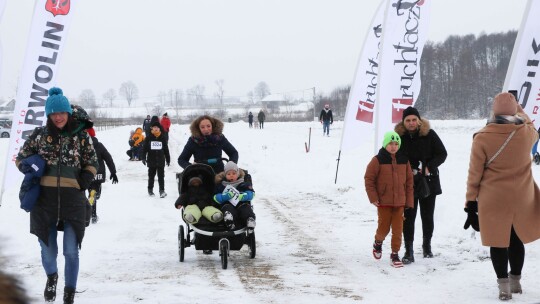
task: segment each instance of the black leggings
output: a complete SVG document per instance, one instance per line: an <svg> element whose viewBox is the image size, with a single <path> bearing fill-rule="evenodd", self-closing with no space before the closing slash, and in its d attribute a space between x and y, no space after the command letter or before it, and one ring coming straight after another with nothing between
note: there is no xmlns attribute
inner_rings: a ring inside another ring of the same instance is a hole
<svg viewBox="0 0 540 304"><path fill-rule="evenodd" d="M504 248L490 247L490 253L493 266L497 276L497 278L508 278L508 263L510 264L511 274L516 275L520 275L524 264L525 248L522 242L517 235L512 227L511 231L510 244L509 248Z"/></svg>

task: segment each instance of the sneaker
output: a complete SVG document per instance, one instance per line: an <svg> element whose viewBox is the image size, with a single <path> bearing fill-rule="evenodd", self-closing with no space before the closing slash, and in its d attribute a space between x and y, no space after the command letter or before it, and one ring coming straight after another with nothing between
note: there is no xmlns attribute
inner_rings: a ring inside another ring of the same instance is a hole
<svg viewBox="0 0 540 304"><path fill-rule="evenodd" d="M154 197L155 195L152 189L148 189L148 193L150 197Z"/></svg>
<svg viewBox="0 0 540 304"><path fill-rule="evenodd" d="M379 259L382 257L382 241L377 241L375 240L373 244L373 254L374 258L378 260Z"/></svg>
<svg viewBox="0 0 540 304"><path fill-rule="evenodd" d="M221 212L218 212L214 213L211 217L211 218L214 223L216 223L220 222L223 218L223 214Z"/></svg>
<svg viewBox="0 0 540 304"><path fill-rule="evenodd" d="M92 220L92 224L96 224L98 222L99 218L97 215L92 215L91 222Z"/></svg>
<svg viewBox="0 0 540 304"><path fill-rule="evenodd" d="M184 220L190 224L194 224L195 223L195 219L193 215L188 213L184 213Z"/></svg>
<svg viewBox="0 0 540 304"><path fill-rule="evenodd" d="M391 265L392 267L398 268L403 267L403 263L400 260L398 253L393 253L390 255Z"/></svg>
<svg viewBox="0 0 540 304"><path fill-rule="evenodd" d="M56 288L57 286L58 274L56 273L47 276L47 281L46 286L44 292L44 298L46 302L54 302L56 297Z"/></svg>
<svg viewBox="0 0 540 304"><path fill-rule="evenodd" d="M161 190L160 191L160 198L164 198L168 195L167 194L165 191Z"/></svg>
<svg viewBox="0 0 540 304"><path fill-rule="evenodd" d="M405 264L410 264L415 262L415 261L414 257L413 252L406 251L402 259L402 263Z"/></svg>

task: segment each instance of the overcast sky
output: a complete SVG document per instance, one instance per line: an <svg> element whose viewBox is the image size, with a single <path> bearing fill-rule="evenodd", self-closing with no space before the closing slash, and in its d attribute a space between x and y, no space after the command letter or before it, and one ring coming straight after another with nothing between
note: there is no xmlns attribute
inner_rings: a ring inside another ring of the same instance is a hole
<svg viewBox="0 0 540 304"><path fill-rule="evenodd" d="M196 85L205 85L205 95L213 96L216 90L215 80L224 79L225 96L245 96L259 81L265 81L273 94L315 88L319 92L329 93L335 87L349 84L352 80L364 38L379 2L375 0L129 0L87 0L74 2L72 22L60 66L58 84L68 96L78 96L83 89L92 89L98 99L109 87L118 90L121 83L130 80L138 86L142 99L150 100L161 91L172 89L189 89ZM453 34L459 35L501 32L519 28L526 0L433 0L432 5L429 39L438 42ZM21 71L35 1L25 0L8 0L0 25L2 65L0 77L0 98L14 98L19 75ZM306 96L312 92L306 90Z"/></svg>

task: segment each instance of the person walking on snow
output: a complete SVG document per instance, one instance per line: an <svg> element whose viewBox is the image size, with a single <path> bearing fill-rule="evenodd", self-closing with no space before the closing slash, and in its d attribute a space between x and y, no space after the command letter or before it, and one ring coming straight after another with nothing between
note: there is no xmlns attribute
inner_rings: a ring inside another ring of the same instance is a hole
<svg viewBox="0 0 540 304"><path fill-rule="evenodd" d="M490 247L490 256L497 279L500 300L512 300L512 293L523 293L520 282L525 256L525 244L540 239L540 191L534 179L531 167L530 151L539 136L531 120L511 93L501 93L494 97L491 117L488 121L487 125L473 135L467 184L465 211L468 215L464 228L471 226L480 233L482 245Z"/></svg>
<svg viewBox="0 0 540 304"><path fill-rule="evenodd" d="M106 174L105 163L110 171L110 178L113 184L118 184L118 179L116 173L116 168L113 159L111 155L106 148L96 137L94 128L90 128L86 130L90 136L91 136L98 160L99 168L95 177L93 181L92 181L88 190L89 192L89 201L92 206L92 216L91 220L93 224L97 223L99 218L97 215L97 202L100 197L101 193L102 185L106 180Z"/></svg>
<svg viewBox="0 0 540 304"><path fill-rule="evenodd" d="M83 109L77 106L72 107L60 88L53 87L49 91L49 96L45 102L46 125L42 127L37 127L24 143L16 158L15 163L20 171L26 173L33 168L25 165L24 160L35 155L41 156L46 162L45 172L40 181L40 191L36 204L30 212L30 232L38 237L41 253L41 262L47 276L47 280L44 292L44 298L46 302L53 302L56 298L56 288L59 275L57 259L58 255L58 231L63 231L63 253L65 260L64 267L65 283L63 300L65 304L73 304L75 296L79 270L79 253L85 232L85 228L89 223L91 208L84 193L89 187L98 169L98 160L90 137L85 130L92 127L93 123Z"/></svg>
<svg viewBox="0 0 540 304"><path fill-rule="evenodd" d="M333 118L332 111L330 108L329 104L325 104L324 108L322 109L319 117L320 121L323 125L323 135L325 135L329 136L329 132L330 126L333 122Z"/></svg>
<svg viewBox="0 0 540 304"><path fill-rule="evenodd" d="M377 155L373 157L366 169L365 176L365 187L370 203L377 207L378 221L378 225L373 246L373 255L375 259L380 259L382 255L382 243L392 228L391 248L392 252L390 256L391 266L398 268L404 266L399 257L399 251L402 243L403 221L404 208L413 208L414 204L413 183L413 176L409 161L406 156L399 152L401 141L400 137L395 131L391 131L384 134L383 146L379 151Z"/></svg>
<svg viewBox="0 0 540 304"><path fill-rule="evenodd" d="M167 195L164 188L164 171L165 163L168 167L170 164L170 157L168 143L161 131L159 122L153 122L151 128L151 135L145 138L142 146L141 159L143 164L148 167L148 192L149 196L153 197L154 180L157 172L160 197L163 198Z"/></svg>
<svg viewBox="0 0 540 304"><path fill-rule="evenodd" d="M405 265L414 262L414 252L413 247L415 227L415 222L418 206L420 206L420 212L422 223L423 242L422 246L424 258L432 258L431 241L434 229L434 215L436 196L442 193L439 177L438 167L447 159L447 152L444 145L435 131L431 128L428 120L421 118L417 109L413 107L408 107L403 112L402 121L395 126L395 131L401 136L401 146L400 151L407 156L415 177L415 190L422 174L429 182L430 193L427 197L414 199L414 207L404 210L405 218L403 230L405 245L405 252L402 261Z"/></svg>
<svg viewBox="0 0 540 304"><path fill-rule="evenodd" d="M254 116L253 116L252 112L249 112L248 117L249 128L252 128L253 126L253 120Z"/></svg>
<svg viewBox="0 0 540 304"><path fill-rule="evenodd" d="M164 113L160 121L161 127L162 125L164 135L167 140L169 139L169 132L171 124L171 122L169 118L167 113Z"/></svg>
<svg viewBox="0 0 540 304"><path fill-rule="evenodd" d="M259 129L260 128L264 128L264 123L266 116L262 109L261 108L258 114Z"/></svg>

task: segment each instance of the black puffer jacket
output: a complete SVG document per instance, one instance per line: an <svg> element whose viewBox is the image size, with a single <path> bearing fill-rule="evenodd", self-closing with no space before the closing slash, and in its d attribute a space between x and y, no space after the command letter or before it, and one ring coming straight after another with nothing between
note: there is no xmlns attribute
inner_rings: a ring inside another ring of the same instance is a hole
<svg viewBox="0 0 540 304"><path fill-rule="evenodd" d="M408 133L402 121L395 126L395 131L401 136L401 142L400 151L408 157L412 169L419 169L420 165L420 162L429 169L429 172L433 175L439 175L438 167L447 159L447 152L443 143L435 131L430 128L430 122L426 119L421 119L421 125L418 131L414 133ZM440 189L440 183L438 179L435 179L438 184L435 188Z"/></svg>
<svg viewBox="0 0 540 304"><path fill-rule="evenodd" d="M164 167L166 163L169 164L170 162L170 157L167 139L165 138L164 134L160 132L159 136L157 137L153 134L145 138L142 146L141 159L146 161L148 167Z"/></svg>
<svg viewBox="0 0 540 304"><path fill-rule="evenodd" d="M106 182L106 173L105 164L106 164L111 174L116 174L116 168L113 160L111 155L103 144L95 137L91 137L96 153L99 165L99 168L95 177L95 181L102 182Z"/></svg>

